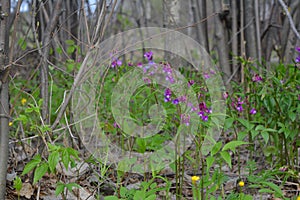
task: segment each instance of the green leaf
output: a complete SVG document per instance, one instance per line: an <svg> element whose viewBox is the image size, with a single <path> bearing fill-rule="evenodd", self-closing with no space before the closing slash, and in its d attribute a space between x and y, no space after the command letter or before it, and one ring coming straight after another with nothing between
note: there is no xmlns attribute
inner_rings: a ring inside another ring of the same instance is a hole
<svg viewBox="0 0 300 200"><path fill-rule="evenodd" d="M277 193L275 194L278 194L281 198L283 195L283 194L279 186L271 182L263 181L265 182L262 182L260 183L269 187Z"/></svg>
<svg viewBox="0 0 300 200"><path fill-rule="evenodd" d="M125 187L121 187L120 190L120 195L122 198L126 198L126 194L128 193L128 189Z"/></svg>
<svg viewBox="0 0 300 200"><path fill-rule="evenodd" d="M145 192L143 191L136 191L136 193L134 195L133 200L144 200L145 198Z"/></svg>
<svg viewBox="0 0 300 200"><path fill-rule="evenodd" d="M75 42L72 40L67 40L65 41L67 45L75 45Z"/></svg>
<svg viewBox="0 0 300 200"><path fill-rule="evenodd" d="M261 131L265 129L266 128L262 125L257 125L259 126L256 126L255 130Z"/></svg>
<svg viewBox="0 0 300 200"><path fill-rule="evenodd" d="M26 43L25 39L21 38L18 40L18 45L20 46L22 50L25 50L27 46L27 41Z"/></svg>
<svg viewBox="0 0 300 200"><path fill-rule="evenodd" d="M68 169L70 160L70 156L68 150L66 149L65 148L62 152L62 157L61 158L64 165L66 169Z"/></svg>
<svg viewBox="0 0 300 200"><path fill-rule="evenodd" d="M244 140L247 135L248 137L248 131L241 131L239 132L238 133L238 140ZM249 131L251 132L255 131L253 130Z"/></svg>
<svg viewBox="0 0 300 200"><path fill-rule="evenodd" d="M62 147L56 145L50 144L52 143L47 143L48 147L50 152L56 151L60 151L58 150Z"/></svg>
<svg viewBox="0 0 300 200"><path fill-rule="evenodd" d="M13 187L18 191L20 191L22 188L22 181L20 177L18 176L16 176L13 182Z"/></svg>
<svg viewBox="0 0 300 200"><path fill-rule="evenodd" d="M224 145L224 146L222 150L223 151L225 151L229 149L233 151L234 152L235 152L235 148L242 145L249 144L248 142L240 141L232 141L228 143Z"/></svg>
<svg viewBox="0 0 300 200"><path fill-rule="evenodd" d="M67 48L67 52L68 54L72 54L75 50L76 49L75 46L68 46Z"/></svg>
<svg viewBox="0 0 300 200"><path fill-rule="evenodd" d="M213 147L211 151L211 156L213 156L220 151L220 150L222 146L222 142L220 141L216 143Z"/></svg>
<svg viewBox="0 0 300 200"><path fill-rule="evenodd" d="M104 197L104 200L119 200L119 198L115 196L108 196Z"/></svg>
<svg viewBox="0 0 300 200"><path fill-rule="evenodd" d="M74 158L79 159L80 159L78 155L80 153L74 149L70 147L68 147L66 148L70 156L71 154Z"/></svg>
<svg viewBox="0 0 300 200"><path fill-rule="evenodd" d="M242 125L246 127L247 131L249 131L254 128L255 125L251 123L247 120L240 118L238 118L238 120Z"/></svg>
<svg viewBox="0 0 300 200"><path fill-rule="evenodd" d="M277 150L275 146L267 146L264 150L263 148L263 152L266 157L267 157L275 153L275 155Z"/></svg>
<svg viewBox="0 0 300 200"><path fill-rule="evenodd" d="M36 167L41 161L41 156L39 155L35 155L37 156L34 156L32 160L25 165L27 166L25 166L23 171L21 175L23 176L24 175L28 173Z"/></svg>
<svg viewBox="0 0 300 200"><path fill-rule="evenodd" d="M265 131L263 131L262 130L261 135L263 138L265 142L265 144L267 144L269 140L269 133Z"/></svg>
<svg viewBox="0 0 300 200"><path fill-rule="evenodd" d="M58 54L62 54L63 53L62 48L58 47L57 49L56 47L56 50Z"/></svg>
<svg viewBox="0 0 300 200"><path fill-rule="evenodd" d="M65 184L65 187L71 192L74 187L79 188L81 187L77 184L75 183L67 183L69 184Z"/></svg>
<svg viewBox="0 0 300 200"><path fill-rule="evenodd" d="M156 195L154 194L153 194L149 196L144 200L155 200L156 199Z"/></svg>
<svg viewBox="0 0 300 200"><path fill-rule="evenodd" d="M61 182L58 182L56 187L55 194L57 196L63 192L65 187L65 184Z"/></svg>
<svg viewBox="0 0 300 200"><path fill-rule="evenodd" d="M37 183L45 174L48 170L48 163L44 162L43 163L39 165L36 169L34 173L34 179L33 184Z"/></svg>
<svg viewBox="0 0 300 200"><path fill-rule="evenodd" d="M207 157L206 161L207 165L207 169L208 171L213 164L215 160L215 157L211 156L209 156L210 157Z"/></svg>
<svg viewBox="0 0 300 200"><path fill-rule="evenodd" d="M221 151L220 154L222 158L223 158L230 168L232 168L231 158L230 154L226 151Z"/></svg>
<svg viewBox="0 0 300 200"><path fill-rule="evenodd" d="M57 165L59 161L60 157L59 156L59 152L57 151L55 151L51 153L50 154L48 158L49 167L51 172L54 173Z"/></svg>
<svg viewBox="0 0 300 200"><path fill-rule="evenodd" d="M224 123L224 130L227 130L232 127L232 125L235 120L234 118L230 117L226 118L226 119Z"/></svg>
<svg viewBox="0 0 300 200"><path fill-rule="evenodd" d="M264 188L257 191L260 193L266 193L271 194L276 193L274 191L266 188Z"/></svg>

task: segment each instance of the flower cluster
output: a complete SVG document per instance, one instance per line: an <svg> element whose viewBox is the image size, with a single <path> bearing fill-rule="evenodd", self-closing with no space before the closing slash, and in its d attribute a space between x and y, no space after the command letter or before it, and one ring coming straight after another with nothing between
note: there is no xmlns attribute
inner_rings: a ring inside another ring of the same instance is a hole
<svg viewBox="0 0 300 200"><path fill-rule="evenodd" d="M189 126L190 122L190 115L185 113L183 114L181 114L181 119L184 124L186 124L186 126Z"/></svg>
<svg viewBox="0 0 300 200"><path fill-rule="evenodd" d="M168 64L170 63L162 63L163 67L163 72L164 72L166 76L166 80L170 82L172 85L175 81L173 77L172 70L172 69L170 65Z"/></svg>
<svg viewBox="0 0 300 200"><path fill-rule="evenodd" d="M164 93L164 101L167 102L171 101L171 97L172 93L170 89L168 88L167 88Z"/></svg>
<svg viewBox="0 0 300 200"><path fill-rule="evenodd" d="M110 53L111 61L111 67L114 68L118 66L121 66L122 65L122 61L117 58L113 56L117 51L112 51L114 52Z"/></svg>
<svg viewBox="0 0 300 200"><path fill-rule="evenodd" d="M160 73L164 74L165 78L169 83L174 84L175 82L173 69L172 68L168 62L161 62L158 64L155 63L153 59L153 53L154 52L150 51L144 54L144 58L148 61L148 64L144 65L140 61L136 66L142 69L144 74L148 75L149 76L143 78L144 82L149 83L151 83L151 78L148 77L158 72L159 69L161 69ZM192 103L188 102L187 97L184 95L180 96L176 98L172 98L172 92L170 88L166 88L164 92L164 102L170 102L175 105L177 105L180 103L185 103L192 109L189 111L197 113L200 118L204 121L208 121L209 117L210 116L208 115L212 113L211 109L207 107L206 103L204 101L202 102L198 105L192 105ZM186 113L180 116L182 122L188 126L189 126L190 122L190 114ZM210 70L210 71L203 73L204 78L207 79L211 77L212 75L216 74L214 70ZM188 87L190 87L195 84L195 80L189 80L188 83ZM161 68L157 67L160 66Z"/></svg>
<svg viewBox="0 0 300 200"><path fill-rule="evenodd" d="M202 118L201 119L204 121L207 121L208 119L208 114L211 114L212 112L212 110L208 108L207 107L205 102L200 102L199 105L199 109L200 111L198 112L198 116Z"/></svg>
<svg viewBox="0 0 300 200"><path fill-rule="evenodd" d="M249 104L246 97L245 101L244 99L243 101L241 97L239 97L235 100L232 100L231 105L233 108L239 112L243 112L244 110L245 104ZM258 111L254 108L251 108L249 112L251 115L255 115L257 112ZM223 96L227 97L224 99L227 99L228 95L228 93L225 93L227 94L222 96L225 97Z"/></svg>

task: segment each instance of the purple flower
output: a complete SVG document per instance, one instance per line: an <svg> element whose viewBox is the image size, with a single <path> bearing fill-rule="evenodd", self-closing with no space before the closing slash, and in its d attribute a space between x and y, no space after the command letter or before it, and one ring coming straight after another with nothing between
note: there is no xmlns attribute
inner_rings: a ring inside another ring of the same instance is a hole
<svg viewBox="0 0 300 200"><path fill-rule="evenodd" d="M254 108L253 107L250 111L250 115L251 114L253 115L257 113L256 109Z"/></svg>
<svg viewBox="0 0 300 200"><path fill-rule="evenodd" d="M147 78L149 77L144 77L143 79L145 83L150 84L151 84L151 79Z"/></svg>
<svg viewBox="0 0 300 200"><path fill-rule="evenodd" d="M236 105L235 107L237 111L242 112L243 110L243 106L242 106L244 103L245 102L240 99L242 98L238 98L238 102L237 100Z"/></svg>
<svg viewBox="0 0 300 200"><path fill-rule="evenodd" d="M198 116L201 117L203 117L205 115L204 111L200 111L199 113L198 111Z"/></svg>
<svg viewBox="0 0 300 200"><path fill-rule="evenodd" d="M137 62L137 67L142 68L143 66L143 65L140 61L138 64Z"/></svg>
<svg viewBox="0 0 300 200"><path fill-rule="evenodd" d="M209 116L205 115L200 118L204 121L208 121L208 117Z"/></svg>
<svg viewBox="0 0 300 200"><path fill-rule="evenodd" d="M212 109L210 107L208 110L207 108L205 112L209 114L213 113L212 112Z"/></svg>
<svg viewBox="0 0 300 200"><path fill-rule="evenodd" d="M252 81L255 82L261 82L262 81L262 77L258 74L256 74L252 77Z"/></svg>
<svg viewBox="0 0 300 200"><path fill-rule="evenodd" d="M215 75L217 73L212 69L210 69L210 74Z"/></svg>
<svg viewBox="0 0 300 200"><path fill-rule="evenodd" d="M296 47L296 52L297 50L299 54L296 58L295 61L296 63L300 63L300 47Z"/></svg>
<svg viewBox="0 0 300 200"><path fill-rule="evenodd" d="M119 124L116 122L115 121L113 125L114 127L115 128L120 128Z"/></svg>
<svg viewBox="0 0 300 200"><path fill-rule="evenodd" d="M172 75L167 75L166 78L166 80L170 82L172 85L175 81Z"/></svg>
<svg viewBox="0 0 300 200"><path fill-rule="evenodd" d="M199 105L199 109L200 111L204 111L207 110L207 107L205 102L200 102Z"/></svg>
<svg viewBox="0 0 300 200"><path fill-rule="evenodd" d="M194 80L189 80L188 83L189 88L191 86L195 83Z"/></svg>
<svg viewBox="0 0 300 200"><path fill-rule="evenodd" d="M153 59L153 52L151 51L147 52L144 54L144 56L148 61L152 61Z"/></svg>
<svg viewBox="0 0 300 200"><path fill-rule="evenodd" d="M165 102L167 102L171 101L171 97L172 93L170 89L168 88L167 88L164 93L164 95L165 99L164 97Z"/></svg>
<svg viewBox="0 0 300 200"><path fill-rule="evenodd" d="M177 99L181 102L186 102L187 98L186 96L181 96Z"/></svg>
<svg viewBox="0 0 300 200"><path fill-rule="evenodd" d="M226 99L227 99L229 95L228 92L224 92L223 94L223 98Z"/></svg>
<svg viewBox="0 0 300 200"><path fill-rule="evenodd" d="M133 67L133 63L130 61L126 64L131 67L132 65Z"/></svg>
<svg viewBox="0 0 300 200"><path fill-rule="evenodd" d="M182 122L186 124L186 126L189 126L190 120L190 115L188 114L181 114L181 118Z"/></svg>
<svg viewBox="0 0 300 200"><path fill-rule="evenodd" d="M176 105L180 102L179 101L177 98L173 100L172 103Z"/></svg>
<svg viewBox="0 0 300 200"><path fill-rule="evenodd" d="M122 64L122 61L118 59L114 60L113 60L111 64L113 68L119 66L123 65Z"/></svg>
<svg viewBox="0 0 300 200"><path fill-rule="evenodd" d="M243 109L242 105L237 105L236 107L237 111L242 112L243 110Z"/></svg>
<svg viewBox="0 0 300 200"><path fill-rule="evenodd" d="M210 75L209 74L205 72L203 75L205 79L209 79L210 77Z"/></svg>

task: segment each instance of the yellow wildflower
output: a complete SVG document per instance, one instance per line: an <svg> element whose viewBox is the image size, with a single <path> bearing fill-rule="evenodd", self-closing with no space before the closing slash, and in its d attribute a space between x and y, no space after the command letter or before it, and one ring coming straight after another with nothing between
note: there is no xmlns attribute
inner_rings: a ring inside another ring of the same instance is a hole
<svg viewBox="0 0 300 200"><path fill-rule="evenodd" d="M27 100L28 99L22 98L21 100L21 104L24 105L26 104Z"/></svg>
<svg viewBox="0 0 300 200"><path fill-rule="evenodd" d="M9 126L12 126L13 124L13 122L9 122Z"/></svg>
<svg viewBox="0 0 300 200"><path fill-rule="evenodd" d="M242 181L241 181L237 184L241 187L244 187L245 183Z"/></svg>
<svg viewBox="0 0 300 200"><path fill-rule="evenodd" d="M192 176L191 180L192 178L192 184L196 184L196 182L201 178L198 176Z"/></svg>
<svg viewBox="0 0 300 200"><path fill-rule="evenodd" d="M300 196L298 196L296 200L300 200Z"/></svg>

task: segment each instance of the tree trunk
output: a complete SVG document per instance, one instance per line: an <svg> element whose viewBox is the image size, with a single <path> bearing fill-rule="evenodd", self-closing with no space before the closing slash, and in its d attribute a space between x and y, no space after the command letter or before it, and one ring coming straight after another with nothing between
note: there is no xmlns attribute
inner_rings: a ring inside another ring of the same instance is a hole
<svg viewBox="0 0 300 200"><path fill-rule="evenodd" d="M223 79L225 83L231 75L231 71L229 63L229 55L227 41L225 36L226 34L225 33L224 26L221 20L220 16L216 16L215 19L215 25L214 23L215 29L214 37L215 39L215 47L217 50L218 54L219 66L221 67L222 71L224 74ZM213 1L214 12L218 13L219 12L221 11L222 7L221 1L219 0L215 0L217 1Z"/></svg>
<svg viewBox="0 0 300 200"><path fill-rule="evenodd" d="M255 24L254 5L254 0L244 0L244 13L245 19L244 17L245 23L245 32L246 52L246 57L250 57L254 59L258 58L257 53L257 44L256 37Z"/></svg>
<svg viewBox="0 0 300 200"><path fill-rule="evenodd" d="M202 22L204 23L198 24L196 25L196 29L192 29L195 31L196 31L196 41L200 43L203 47L204 48L209 52L208 44L207 39L207 30L205 26L207 24L203 24L206 22ZM205 4L203 5L197 0L191 0L190 2L191 6L191 10L193 18L193 22L196 23L202 20L203 18L200 16L204 15L203 13L202 15L203 6L207 6ZM206 12L205 14L206 15Z"/></svg>
<svg viewBox="0 0 300 200"><path fill-rule="evenodd" d="M0 15L1 13L0 20L0 101L0 150L1 154L0 159L0 199L5 199L6 185L7 164L8 160L8 153L9 131L9 104L8 81L7 76L9 68L6 67L8 63L8 57L7 55L9 42L8 37L9 32L8 21L8 17L10 10L10 0L0 0Z"/></svg>
<svg viewBox="0 0 300 200"><path fill-rule="evenodd" d="M179 17L180 1L178 0L163 0L164 12L165 17L164 18L164 27L170 28L172 29L177 27L179 22L180 16Z"/></svg>

